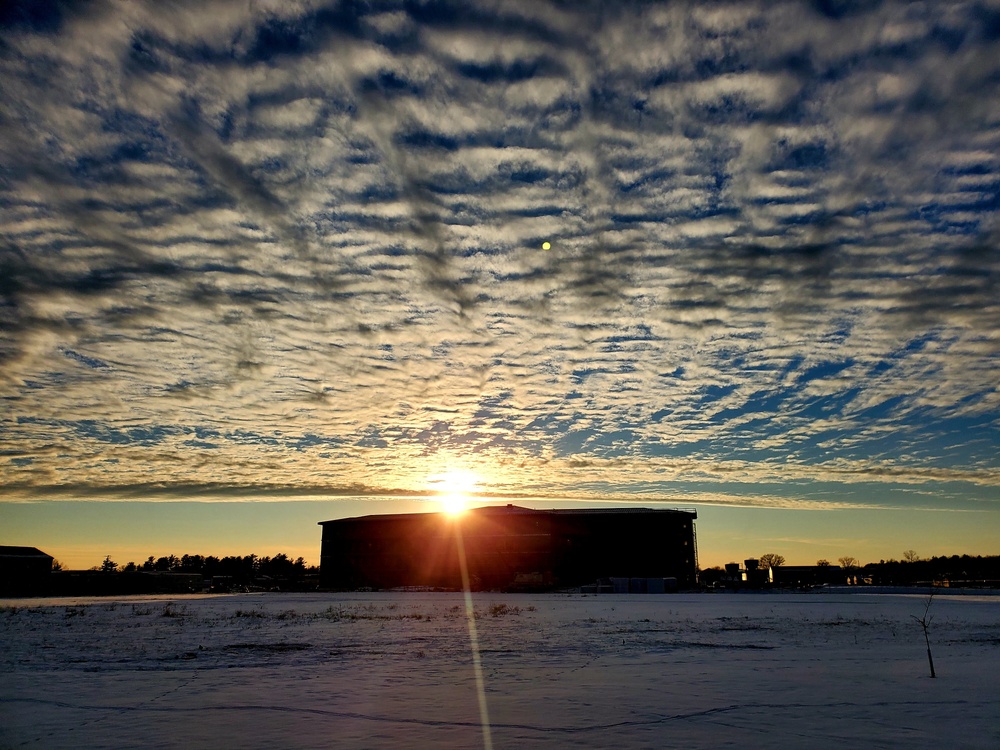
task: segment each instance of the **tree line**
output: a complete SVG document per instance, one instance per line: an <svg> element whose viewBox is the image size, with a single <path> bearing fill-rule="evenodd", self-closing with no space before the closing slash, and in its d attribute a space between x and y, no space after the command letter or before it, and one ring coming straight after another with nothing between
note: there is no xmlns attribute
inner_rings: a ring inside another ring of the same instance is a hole
<svg viewBox="0 0 1000 750"><path fill-rule="evenodd" d="M293 559L282 552L272 556L260 556L253 554L242 556L228 556L222 557L185 554L179 557L173 554L157 558L150 556L142 564L131 561L121 566L108 556L94 569L107 574L152 572L198 574L206 578L224 577L240 583L247 583L262 579L299 580L308 574L319 572L315 566L308 566L302 557Z"/></svg>
<svg viewBox="0 0 1000 750"><path fill-rule="evenodd" d="M904 585L928 582L937 582L1000 585L1000 556L982 556L958 555L923 558L912 549L904 552L901 559L880 560L862 565L856 558L849 556L840 557L837 562L845 574L845 578L878 585ZM785 565L785 557L776 553L766 553L757 558L760 571ZM700 571L701 583L711 583L723 577L724 570L717 566ZM821 568L833 565L827 559L819 559L815 564Z"/></svg>
<svg viewBox="0 0 1000 750"><path fill-rule="evenodd" d="M967 582L971 584L992 582L994 586L1000 584L1000 556L974 556L965 555L939 556L924 559L914 555L905 556L902 560L891 559L867 564L860 569L865 578L876 584L905 584L934 581L942 582L947 581L952 583Z"/></svg>

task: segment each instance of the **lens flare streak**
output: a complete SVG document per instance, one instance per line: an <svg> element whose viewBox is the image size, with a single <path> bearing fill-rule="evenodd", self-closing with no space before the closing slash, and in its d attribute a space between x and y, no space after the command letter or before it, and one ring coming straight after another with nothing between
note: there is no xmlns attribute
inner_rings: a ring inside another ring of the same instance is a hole
<svg viewBox="0 0 1000 750"><path fill-rule="evenodd" d="M493 746L480 654L478 635L464 544L460 523L455 523L455 530L458 558L461 572L467 622L478 698L480 718L482 729L484 750L492 750Z"/></svg>

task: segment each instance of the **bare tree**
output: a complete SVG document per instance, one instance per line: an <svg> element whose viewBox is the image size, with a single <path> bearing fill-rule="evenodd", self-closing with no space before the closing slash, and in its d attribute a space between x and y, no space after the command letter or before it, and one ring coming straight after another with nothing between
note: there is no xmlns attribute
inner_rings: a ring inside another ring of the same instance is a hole
<svg viewBox="0 0 1000 750"><path fill-rule="evenodd" d="M779 567L785 563L785 558L781 555L773 553L768 553L760 556L759 562L761 569L765 570Z"/></svg>
<svg viewBox="0 0 1000 750"><path fill-rule="evenodd" d="M929 610L933 600L934 592L932 589L926 601L924 613L922 617L918 617L915 615L911 615L921 626L924 634L930 671L930 678L936 677L929 639L929 628L933 618L929 614Z"/></svg>
<svg viewBox="0 0 1000 750"><path fill-rule="evenodd" d="M846 575L846 579L849 584L857 583L856 573L860 567L857 559L851 556L844 556L837 559Z"/></svg>
<svg viewBox="0 0 1000 750"><path fill-rule="evenodd" d="M827 560L825 559L821 559L817 561L816 565L820 567L827 567L831 566L831 563Z"/></svg>
<svg viewBox="0 0 1000 750"><path fill-rule="evenodd" d="M903 552L903 560L910 563L916 562L920 560L919 556L914 550L910 549Z"/></svg>

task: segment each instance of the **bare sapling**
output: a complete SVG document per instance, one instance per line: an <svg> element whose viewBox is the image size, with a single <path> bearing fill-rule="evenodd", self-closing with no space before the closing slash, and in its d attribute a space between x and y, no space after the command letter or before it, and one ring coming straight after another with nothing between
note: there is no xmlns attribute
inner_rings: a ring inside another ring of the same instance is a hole
<svg viewBox="0 0 1000 750"><path fill-rule="evenodd" d="M921 626L924 634L931 679L936 677L929 639L929 628L933 618L929 613L929 610L933 600L934 593L932 589L925 603L925 609L922 617L911 615Z"/></svg>

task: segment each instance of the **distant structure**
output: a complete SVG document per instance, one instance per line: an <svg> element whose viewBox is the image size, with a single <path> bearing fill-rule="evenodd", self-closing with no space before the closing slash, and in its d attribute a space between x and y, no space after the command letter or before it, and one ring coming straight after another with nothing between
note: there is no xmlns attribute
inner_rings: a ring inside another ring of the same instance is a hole
<svg viewBox="0 0 1000 750"><path fill-rule="evenodd" d="M736 562L727 563L724 567L725 572L711 582L711 588L720 588L724 587L729 590L758 589L766 588L770 583L770 568L761 568L759 559L755 558L744 559L743 568ZM703 579L708 577L703 574Z"/></svg>
<svg viewBox="0 0 1000 750"><path fill-rule="evenodd" d="M830 565L818 566L788 566L782 565L770 569L772 585L787 587L805 587L827 585L845 585L847 581L847 573L839 566Z"/></svg>
<svg viewBox="0 0 1000 750"><path fill-rule="evenodd" d="M51 573L53 557L33 547L9 546L0 546L0 595L9 595L18 596L38 594L46 590Z"/></svg>
<svg viewBox="0 0 1000 750"><path fill-rule="evenodd" d="M322 588L344 590L414 587L457 589L462 587L457 548L458 531L464 542L471 587L475 590L541 590L595 583L598 578L673 578L681 589L695 586L697 565L695 511L628 508L564 510L538 510L508 505L477 508L455 517L439 513L376 515L320 522L322 533L320 584Z"/></svg>

